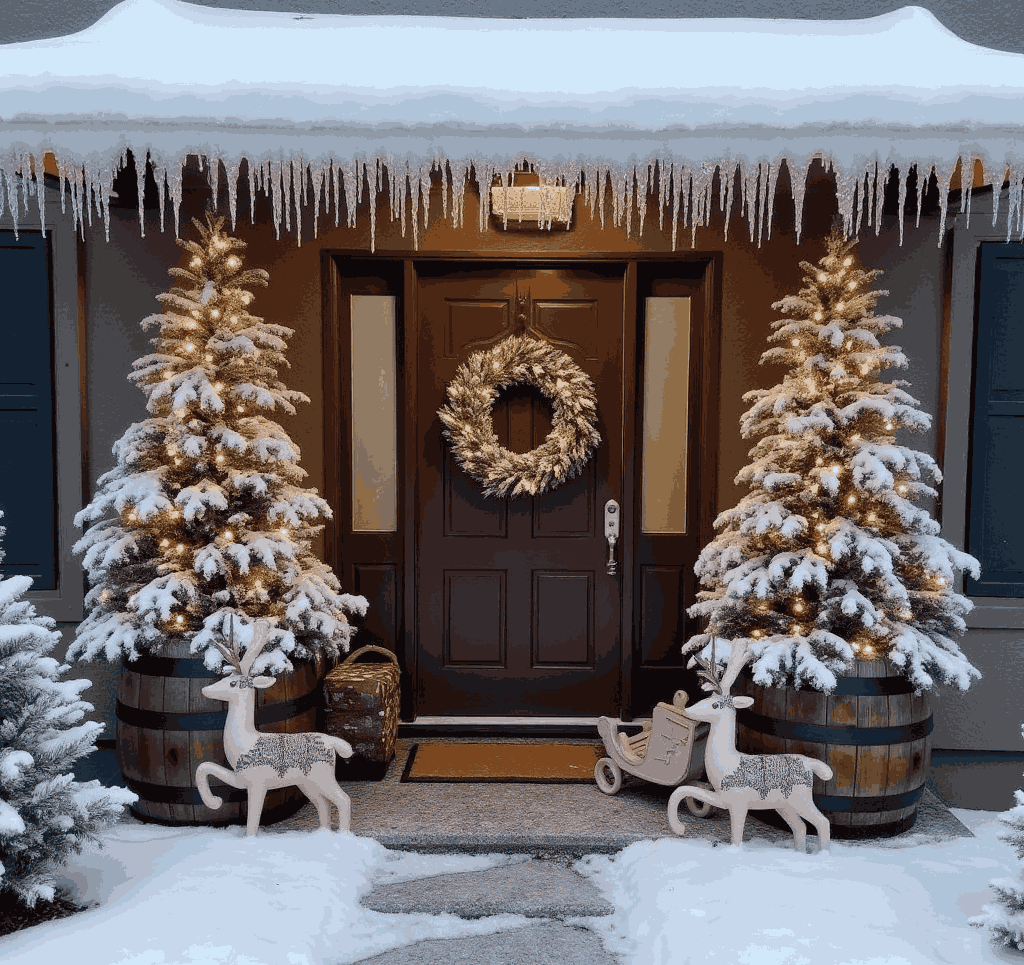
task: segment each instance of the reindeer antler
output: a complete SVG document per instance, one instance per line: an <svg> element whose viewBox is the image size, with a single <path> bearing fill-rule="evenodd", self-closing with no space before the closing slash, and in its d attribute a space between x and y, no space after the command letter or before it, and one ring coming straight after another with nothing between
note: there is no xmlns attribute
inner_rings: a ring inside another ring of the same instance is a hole
<svg viewBox="0 0 1024 965"><path fill-rule="evenodd" d="M229 619L229 627L231 650L222 645L218 640L214 639L213 643L229 663L233 666L236 673L244 676L245 674L241 667L240 658L237 646L234 641L233 632L233 613Z"/></svg>
<svg viewBox="0 0 1024 965"><path fill-rule="evenodd" d="M703 690L719 694L723 693L721 682L721 676L718 670L715 655L715 639L713 635L711 641L712 652L710 662L703 659L698 655L694 656L693 661L697 667L697 675L703 679L701 686Z"/></svg>
<svg viewBox="0 0 1024 965"><path fill-rule="evenodd" d="M246 675L250 674L255 661L269 641L270 624L263 620L258 620L253 625L253 637L250 645L241 661L242 672Z"/></svg>
<svg viewBox="0 0 1024 965"><path fill-rule="evenodd" d="M697 673L699 677L703 678L702 689L724 696L728 694L748 656L748 649L746 644L741 645L733 641L729 660L724 673L719 672L715 655L715 646L716 638L712 635L711 642L711 658L709 662L695 655L693 661L697 668Z"/></svg>

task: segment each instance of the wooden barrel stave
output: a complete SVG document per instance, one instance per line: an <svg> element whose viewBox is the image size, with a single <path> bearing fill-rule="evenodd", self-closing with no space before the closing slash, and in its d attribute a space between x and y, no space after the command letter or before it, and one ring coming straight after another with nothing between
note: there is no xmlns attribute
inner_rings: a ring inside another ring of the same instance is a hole
<svg viewBox="0 0 1024 965"><path fill-rule="evenodd" d="M836 691L842 691L851 678L890 678L875 684L859 685L867 691L881 689L881 693L848 694L839 692L829 695L786 688L762 688L755 685L746 672L733 690L754 697L755 702L748 712L741 712L737 730L737 747L748 753L780 752L799 753L825 761L833 768L834 776L828 783L815 779L814 795L838 836L893 835L909 828L916 817L917 801L926 776L931 747L929 701L927 695L914 696L906 679L886 660L858 660L847 677L842 677ZM870 744L782 738L745 725L742 720L752 713L779 723L779 730L793 730L786 725L821 725L825 727L915 729L914 739ZM892 807L897 796L917 793L913 800L901 807ZM769 812L754 812L770 820ZM822 798L833 798L832 808Z"/></svg>

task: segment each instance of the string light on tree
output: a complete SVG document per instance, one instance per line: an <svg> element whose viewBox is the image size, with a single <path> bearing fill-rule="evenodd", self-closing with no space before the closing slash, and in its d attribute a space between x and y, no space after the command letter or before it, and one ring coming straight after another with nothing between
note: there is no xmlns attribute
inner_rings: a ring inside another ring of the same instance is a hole
<svg viewBox="0 0 1024 965"><path fill-rule="evenodd" d="M963 618L971 604L939 576L958 570L978 573L977 561L942 540L936 522L912 500L936 493L924 480L940 477L932 457L896 443L891 434L895 427L921 432L931 423L899 381L879 381L882 371L908 363L901 350L881 340L901 319L873 312L880 294L871 285L882 272L860 268L851 243L835 228L818 265L802 262L804 288L772 305L780 314L762 361L789 367L783 381L771 389L757 389L743 396L752 405L740 420L743 438L760 437L736 481L750 486L748 495L716 519L717 537L702 551L695 569L703 589L688 614L708 619L707 632L689 638L683 653L705 649L710 635L749 644L755 679L828 691L855 658L889 658L918 688L930 689L934 674L965 689L976 672L950 637L965 629Z"/></svg>
<svg viewBox="0 0 1024 965"><path fill-rule="evenodd" d="M310 400L277 380L291 330L248 313L252 286L268 284L266 271L245 269L240 253L246 244L225 232L223 219L209 216L205 223L194 221L199 240L178 241L187 254L184 266L170 269L175 284L159 297L164 310L143 320L143 327L157 327L153 353L138 360L130 377L145 391L150 419L131 426L116 446L118 465L101 478L98 496L76 518L77 525L92 524L77 546L94 587L87 598L88 614L69 653L82 659L158 650L168 641L189 641L193 652L209 651L231 614L245 622L264 618L277 629L266 651L276 672L290 669L287 657L335 656L349 645L348 614L365 612L366 600L343 593L335 575L312 554L311 541L332 511L314 489L303 489L297 449L274 419L275 412L295 413L295 403ZM272 592L252 593L252 569L268 574ZM247 408L263 418L236 418ZM282 515L296 523L292 528L281 527Z"/></svg>

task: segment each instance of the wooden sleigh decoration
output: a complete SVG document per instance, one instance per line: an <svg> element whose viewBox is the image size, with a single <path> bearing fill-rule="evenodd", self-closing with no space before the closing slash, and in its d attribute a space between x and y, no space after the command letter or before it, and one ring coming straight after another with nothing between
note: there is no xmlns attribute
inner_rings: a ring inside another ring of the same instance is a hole
<svg viewBox="0 0 1024 965"><path fill-rule="evenodd" d="M705 748L710 726L689 719L683 714L689 696L681 690L676 692L672 703L659 702L654 709L651 720L644 721L641 732L633 737L619 731L614 720L607 717L599 718L597 726L608 756L600 759L595 766L595 779L599 789L610 796L619 790L624 772L657 784L674 787L685 783L711 791L711 786L697 779L703 776ZM711 804L687 796L685 802L689 811L696 816L705 817L710 813Z"/></svg>

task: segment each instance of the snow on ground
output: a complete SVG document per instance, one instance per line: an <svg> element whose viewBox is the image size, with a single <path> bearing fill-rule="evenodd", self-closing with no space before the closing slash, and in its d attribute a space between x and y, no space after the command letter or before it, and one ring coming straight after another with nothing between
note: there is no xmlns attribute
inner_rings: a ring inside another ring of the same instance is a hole
<svg viewBox="0 0 1024 965"><path fill-rule="evenodd" d="M990 946L986 931L969 926L967 920L995 897L988 887L990 878L1017 874L1020 868L1009 846L996 838L1002 827L994 812L953 811L978 837L936 842L912 833L902 838L860 842L832 842L832 854L799 854L780 843L749 839L753 819L747 819L747 843L740 849L680 838L637 843L614 856L589 856L576 869L592 879L617 908L612 918L587 920L603 935L606 946L634 965L907 965L998 963L1022 960L1019 955ZM808 850L817 850L817 839L809 837Z"/></svg>
<svg viewBox="0 0 1024 965"><path fill-rule="evenodd" d="M613 856L589 856L575 865L617 906L612 917L577 920L600 933L607 947L630 965L914 965L1000 963L1020 960L1015 954L989 945L987 933L967 924L993 896L987 881L1020 871L1010 846L996 838L1002 828L994 812L954 811L978 836L935 843L921 835L869 842L833 842L832 854L797 854L785 844L756 839L756 820L749 821L744 849L716 846L705 840L674 838L640 842ZM244 838L244 829L182 829L122 824L104 833L105 849L83 852L65 871L78 899L94 906L81 914L0 938L0 958L8 965L68 960L87 965L341 965L424 939L496 933L528 924L522 916L506 915L467 921L451 916L381 914L360 907L357 899L377 881L398 881L523 861L523 856L424 855L389 851L371 839L321 830L261 834L255 839Z"/></svg>

